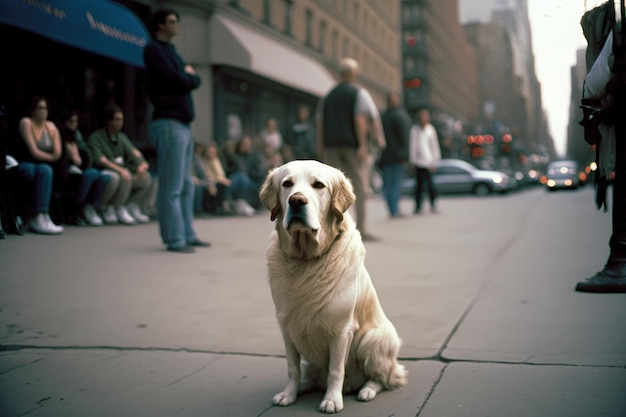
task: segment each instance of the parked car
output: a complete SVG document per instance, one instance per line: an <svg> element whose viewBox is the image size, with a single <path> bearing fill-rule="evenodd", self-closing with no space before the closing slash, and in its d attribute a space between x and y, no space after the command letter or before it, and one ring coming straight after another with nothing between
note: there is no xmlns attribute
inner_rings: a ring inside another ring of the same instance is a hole
<svg viewBox="0 0 626 417"><path fill-rule="evenodd" d="M433 181L438 193L442 194L461 193L473 193L476 195L482 196L497 192L502 194L511 190L512 184L511 178L506 174L501 172L486 170L482 170L465 161L457 159L443 159L438 163L433 176ZM405 179L403 186L403 192L406 194L413 194L415 189L415 177Z"/></svg>
<svg viewBox="0 0 626 417"><path fill-rule="evenodd" d="M559 189L576 189L581 183L579 178L578 165L576 161L568 160L560 160L558 161L554 161L548 164L546 171L546 179L545 183L548 190L553 191Z"/></svg>

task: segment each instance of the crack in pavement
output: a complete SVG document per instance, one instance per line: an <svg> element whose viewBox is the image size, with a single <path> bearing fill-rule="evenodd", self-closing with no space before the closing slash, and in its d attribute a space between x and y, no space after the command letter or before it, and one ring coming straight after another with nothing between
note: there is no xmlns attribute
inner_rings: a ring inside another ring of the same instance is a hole
<svg viewBox="0 0 626 417"><path fill-rule="evenodd" d="M228 356L240 356L279 359L285 359L286 355L230 351L218 351L198 349L161 347L140 347L118 346L103 345L93 346L75 346L29 345L0 345L0 353L5 352L13 352L23 350L82 351L109 350L121 352L152 352L175 353L183 353L206 354ZM594 368L626 368L626 364L612 365L602 365L548 362L511 361L468 359L457 359L447 358L439 353L433 356L423 357L399 357L398 360L408 362L431 361L439 362L444 364L461 363L489 364L543 366L585 367ZM46 358L41 358L26 364L21 365L14 368L15 369L31 365ZM12 371L10 370L3 373Z"/></svg>
<svg viewBox="0 0 626 417"><path fill-rule="evenodd" d="M44 360L46 359L44 356L43 358L39 358L32 361L28 363L18 365L2 372L0 372L0 376L4 375L4 374L12 372L19 369L24 368Z"/></svg>

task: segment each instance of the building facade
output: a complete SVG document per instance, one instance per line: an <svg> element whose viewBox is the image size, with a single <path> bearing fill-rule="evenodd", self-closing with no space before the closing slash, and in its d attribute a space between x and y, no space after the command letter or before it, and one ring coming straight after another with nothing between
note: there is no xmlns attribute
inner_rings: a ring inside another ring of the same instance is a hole
<svg viewBox="0 0 626 417"><path fill-rule="evenodd" d="M193 92L196 114L192 129L197 142L215 141L219 143L245 135L256 136L270 116L276 119L282 133L293 120L298 106L305 105L314 112L318 102L337 82L338 61L347 56L354 58L361 64L359 82L371 92L378 106L383 108L385 95L390 91L401 92L400 0L176 0L168 1L146 0L114 0L115 3L94 0L84 4L90 6L119 5L118 17L129 14L145 24L151 12L160 7L174 8L180 13L181 32L173 41L184 59L194 67L202 79L202 85ZM108 102L120 105L126 113L125 130L136 144L149 147L146 132L151 110L146 94L142 63L124 61L118 56L107 56L106 51L114 48L85 47L78 40L85 37L84 28L77 27L74 39L59 39L53 29L50 33L38 33L32 20L21 26L6 25L1 28L3 62L11 62L11 66L3 65L3 101L8 105L10 114L6 122L15 125L24 115L31 97L42 94L48 96L53 120L66 108L78 108L86 114L83 126L86 134L100 126L102 109ZM45 14L54 8L66 23L85 19L73 14L74 2L43 1L18 3L31 6L31 12ZM121 36L112 23L107 24L108 36ZM8 41L14 37L24 41L27 49ZM23 59L23 50L33 51L30 59Z"/></svg>
<svg viewBox="0 0 626 417"><path fill-rule="evenodd" d="M378 106L383 108L387 92L400 90L399 1L395 0L373 1L344 0L340 1L290 0L238 0L240 1L213 2L214 12L209 23L211 36L210 50L213 85L215 131L219 139L235 137L239 131L254 135L262 128L266 119L272 117L278 121L279 127L285 127L294 119L297 105L306 105L314 111L318 99L326 94L337 81L338 62L344 57L352 57L360 63L359 82L371 92Z"/></svg>
<svg viewBox="0 0 626 417"><path fill-rule="evenodd" d="M515 147L527 153L538 153L554 157L555 151L541 99L541 87L536 76L530 24L528 17L527 0L460 0L460 20L464 24L468 41L474 46L477 54L478 71L480 75L480 96L483 109L481 117L489 125L496 130L504 129L507 133L513 133Z"/></svg>
<svg viewBox="0 0 626 417"><path fill-rule="evenodd" d="M457 119L467 121L477 119L481 108L478 99L478 78L475 52L466 41L463 29L458 20L457 0L403 0L402 6L403 52L403 83L405 94L405 104L410 113L424 106L435 112L443 112Z"/></svg>

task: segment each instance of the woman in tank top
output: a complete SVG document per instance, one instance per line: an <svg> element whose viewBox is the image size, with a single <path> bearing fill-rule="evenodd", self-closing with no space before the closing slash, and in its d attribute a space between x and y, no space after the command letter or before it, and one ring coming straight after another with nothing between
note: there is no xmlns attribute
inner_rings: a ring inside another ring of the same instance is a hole
<svg viewBox="0 0 626 417"><path fill-rule="evenodd" d="M34 97L30 111L30 116L24 117L19 124L19 131L27 151L26 157L18 164L18 174L21 180L30 188L31 194L30 219L28 223L31 232L46 234L59 234L63 233L63 227L54 224L49 215L49 208L52 191L53 179L53 170L52 165L59 160L62 150L59 132L54 123L48 120L48 108L46 99L42 97Z"/></svg>

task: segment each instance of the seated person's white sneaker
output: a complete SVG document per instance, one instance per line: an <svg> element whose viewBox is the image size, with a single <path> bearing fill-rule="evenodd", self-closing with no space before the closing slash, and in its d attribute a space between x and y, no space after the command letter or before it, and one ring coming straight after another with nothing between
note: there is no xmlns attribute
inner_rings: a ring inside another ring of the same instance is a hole
<svg viewBox="0 0 626 417"><path fill-rule="evenodd" d="M41 213L36 216L30 219L28 226L30 231L41 234L56 235L63 233L63 228L54 224L50 219L48 215L43 213Z"/></svg>
<svg viewBox="0 0 626 417"><path fill-rule="evenodd" d="M92 226L100 226L103 224L103 220L99 217L94 207L90 205L85 205L82 211L83 215L84 218L87 223Z"/></svg>
<svg viewBox="0 0 626 417"><path fill-rule="evenodd" d="M138 205L133 203L129 203L126 207L129 214L139 223L146 223L150 222L150 218L141 212L141 211Z"/></svg>
<svg viewBox="0 0 626 417"><path fill-rule="evenodd" d="M114 208L111 204L105 207L105 208L102 212L102 218L105 224L117 224L119 221Z"/></svg>
<svg viewBox="0 0 626 417"><path fill-rule="evenodd" d="M135 219L129 214L125 206L121 206L116 209L116 214L118 219L120 223L127 225L133 225L137 223Z"/></svg>

